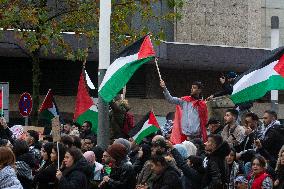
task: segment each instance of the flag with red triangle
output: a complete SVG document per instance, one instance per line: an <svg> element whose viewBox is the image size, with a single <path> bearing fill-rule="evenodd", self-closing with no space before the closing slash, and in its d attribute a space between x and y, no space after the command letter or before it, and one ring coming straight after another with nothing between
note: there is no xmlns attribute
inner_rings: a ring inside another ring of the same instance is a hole
<svg viewBox="0 0 284 189"><path fill-rule="evenodd" d="M52 119L56 116L59 116L59 112L53 96L52 90L50 88L39 110L39 115L41 119L51 120Z"/></svg>
<svg viewBox="0 0 284 189"><path fill-rule="evenodd" d="M152 111L150 111L139 121L133 129L129 132L129 136L132 137L137 144L140 144L144 138L157 131L160 130L160 127L154 114Z"/></svg>
<svg viewBox="0 0 284 189"><path fill-rule="evenodd" d="M280 48L273 50L270 55L257 64L252 64L252 67L247 71L237 78L235 82L233 87L233 91L231 97L232 101L236 104L238 103L242 103L258 99L264 96L268 92L272 90L284 90L284 47L280 47Z"/></svg>
<svg viewBox="0 0 284 189"><path fill-rule="evenodd" d="M153 60L155 56L155 52L152 44L149 35L146 36L137 41L133 44L122 51L110 66L107 71L99 88L99 94L105 102L110 102L114 98L121 89L125 86L137 69L138 69L145 63Z"/></svg>
<svg viewBox="0 0 284 189"><path fill-rule="evenodd" d="M97 132L98 122L98 111L97 107L90 96L88 92L84 75L85 72L83 71L80 76L76 101L75 108L74 117L74 121L78 122L81 126L84 122L85 121L90 121L92 124L92 131L96 133Z"/></svg>

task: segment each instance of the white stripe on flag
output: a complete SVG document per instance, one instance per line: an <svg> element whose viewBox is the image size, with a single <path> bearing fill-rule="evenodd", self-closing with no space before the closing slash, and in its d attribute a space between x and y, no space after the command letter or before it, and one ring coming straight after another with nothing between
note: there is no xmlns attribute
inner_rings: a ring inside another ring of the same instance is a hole
<svg viewBox="0 0 284 189"><path fill-rule="evenodd" d="M120 57L113 62L107 70L107 71L101 84L99 87L99 92L102 88L112 76L116 71L117 73L117 71L128 63L130 63L134 61L138 60L138 53L136 54L125 57Z"/></svg>
<svg viewBox="0 0 284 189"><path fill-rule="evenodd" d="M138 133L136 133L133 137L134 140L136 140L136 139L139 135L141 133L145 130L150 126L152 125L147 123L149 122L149 118L143 125L143 126Z"/></svg>
<svg viewBox="0 0 284 189"><path fill-rule="evenodd" d="M233 87L233 94L234 94L243 90L244 89L261 82L266 80L269 79L270 76L275 75L279 75L273 68L278 62L279 61L275 61L260 69L254 71L242 77Z"/></svg>
<svg viewBox="0 0 284 189"><path fill-rule="evenodd" d="M90 89L94 90L95 88L95 87L90 78L86 70L85 71L85 75L87 84Z"/></svg>

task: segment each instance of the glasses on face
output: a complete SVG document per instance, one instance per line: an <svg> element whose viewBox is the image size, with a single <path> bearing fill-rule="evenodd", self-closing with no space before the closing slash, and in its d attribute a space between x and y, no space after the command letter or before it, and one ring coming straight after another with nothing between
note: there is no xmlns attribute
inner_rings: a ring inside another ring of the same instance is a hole
<svg viewBox="0 0 284 189"><path fill-rule="evenodd" d="M263 117L263 119L268 119L268 117Z"/></svg>

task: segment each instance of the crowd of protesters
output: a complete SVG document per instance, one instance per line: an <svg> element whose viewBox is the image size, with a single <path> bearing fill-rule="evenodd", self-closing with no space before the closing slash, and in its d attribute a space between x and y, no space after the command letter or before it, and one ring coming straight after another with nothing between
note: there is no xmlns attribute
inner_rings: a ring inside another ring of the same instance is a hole
<svg viewBox="0 0 284 189"><path fill-rule="evenodd" d="M136 144L134 140L127 135L129 128L122 123L122 127L118 125L113 135L111 144L105 149L97 145L97 136L91 131L92 123L86 120L83 125L67 121L62 128L60 142L53 142L52 135L39 138L37 131L29 130L22 136L15 137L7 125L4 118L1 118L0 127L0 189L93 189L97 188L104 189L270 189L275 188L280 189L284 188L284 132L284 128L277 119L277 114L273 111L268 110L264 112L261 119L254 113L250 112L245 115L243 121L239 122L239 111L235 109L228 109L224 115L224 121L216 118L210 118L206 124L207 135L206 140L200 135L187 135L186 139L180 144L173 144L170 140L174 123L174 112L168 113L166 124L161 126L161 130L144 138L140 144ZM170 101L181 105L187 113L195 111L187 104L194 101L183 102L181 98L171 97L163 82L162 84L166 98ZM196 119L189 124L201 123L201 119ZM196 125L193 132L203 132ZM128 114L128 122L133 123L133 118ZM197 90L200 85L196 82ZM115 118L110 121L115 122ZM187 120L183 120L185 125ZM117 138L115 133L119 133Z"/></svg>
<svg viewBox="0 0 284 189"><path fill-rule="evenodd" d="M263 123L255 113L246 114L243 127L237 123L238 113L235 109L228 109L224 116L225 126L221 125L221 121L214 118L209 119L207 124L208 134L208 141L203 143L202 139L196 138L192 140L186 140L180 144L173 145L167 138L171 131L164 133L160 132L147 137L138 145L130 138L122 138L114 139L112 143L106 150L96 145L96 136L90 131L91 127L90 122L86 121L80 129L78 135L72 135L72 123L67 122L63 129L60 143L52 143L52 137L47 136L40 140L38 132L31 130L27 131L25 139L15 139L2 117L1 121L0 162L0 188L50 189L54 188L67 189L77 188L128 189L162 189L183 189L215 188L244 189L261 189L284 188L284 182L284 134L282 126L277 119L277 114L272 111L265 111L263 115Z"/></svg>

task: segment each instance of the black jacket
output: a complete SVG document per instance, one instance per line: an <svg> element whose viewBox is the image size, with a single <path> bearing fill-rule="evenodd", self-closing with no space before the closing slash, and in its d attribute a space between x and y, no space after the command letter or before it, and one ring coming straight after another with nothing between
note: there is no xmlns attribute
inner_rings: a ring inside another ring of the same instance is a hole
<svg viewBox="0 0 284 189"><path fill-rule="evenodd" d="M279 151L284 143L284 127L281 125L276 124L274 125L268 129L269 130L265 133L264 138L261 142L264 149L271 155L273 159L269 160L276 162L276 159L277 161ZM274 167L273 164L272 166Z"/></svg>
<svg viewBox="0 0 284 189"><path fill-rule="evenodd" d="M256 139L256 136L254 132L250 133L249 135L245 136L244 140L236 147L235 148L236 151L239 152L246 150L250 150L253 149L254 140Z"/></svg>
<svg viewBox="0 0 284 189"><path fill-rule="evenodd" d="M133 167L130 162L126 161L128 160L123 160L118 167L116 167L112 168L112 170L109 177L111 177L110 178L109 182L105 183L101 188L106 189L134 189L136 184L136 174Z"/></svg>
<svg viewBox="0 0 284 189"><path fill-rule="evenodd" d="M209 186L207 187L210 189L219 189L226 188L226 183L227 185L228 181L227 175L229 175L229 172L228 167L226 163L225 158L230 152L230 147L227 142L223 142L215 151L208 155L206 159L204 160L205 170L205 174L203 178L203 187Z"/></svg>
<svg viewBox="0 0 284 189"><path fill-rule="evenodd" d="M71 168L67 168L63 171L63 175L59 181L59 189L88 189L89 185L89 182L93 177L94 176L93 169L88 163L85 158L81 158L79 161L74 164Z"/></svg>
<svg viewBox="0 0 284 189"><path fill-rule="evenodd" d="M276 179L280 180L279 181L279 185L274 188L277 189L284 189L284 166L279 165L281 166L279 168L276 172L277 176L276 174Z"/></svg>
<svg viewBox="0 0 284 189"><path fill-rule="evenodd" d="M32 173L36 166L36 161L32 153L28 152L17 156L16 158L17 176L22 185L24 189L28 189L32 188Z"/></svg>
<svg viewBox="0 0 284 189"><path fill-rule="evenodd" d="M233 84L228 82L226 82L222 84L222 90L218 92L213 95L215 97L217 97L225 95L231 95L233 91Z"/></svg>
<svg viewBox="0 0 284 189"><path fill-rule="evenodd" d="M6 139L10 141L11 142L13 142L12 138L13 132L12 134L11 130L7 127L5 130L1 124L0 127L0 139Z"/></svg>
<svg viewBox="0 0 284 189"><path fill-rule="evenodd" d="M168 166L163 172L161 175L157 175L153 181L153 185L151 189L181 189L182 187L181 181L179 173L176 169L171 166Z"/></svg>
<svg viewBox="0 0 284 189"><path fill-rule="evenodd" d="M34 178L34 183L37 187L37 189L53 189L57 188L58 182L57 178L56 177L57 167L56 163L53 163L46 166L43 167L45 168L41 168L36 174Z"/></svg>
<svg viewBox="0 0 284 189"><path fill-rule="evenodd" d="M177 167L182 170L183 173L186 178L186 183L183 183L184 187L182 188L196 189L200 189L202 185L202 180L203 172L199 171L196 170L189 166L185 160L182 157L179 152L175 149L171 150L171 153L176 162ZM183 178L182 180L184 180Z"/></svg>

